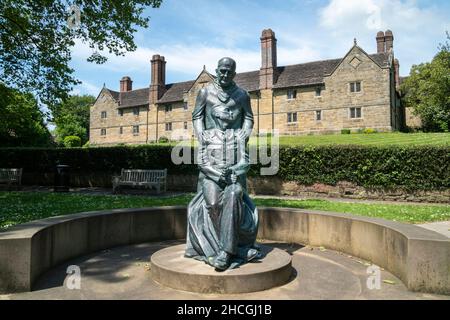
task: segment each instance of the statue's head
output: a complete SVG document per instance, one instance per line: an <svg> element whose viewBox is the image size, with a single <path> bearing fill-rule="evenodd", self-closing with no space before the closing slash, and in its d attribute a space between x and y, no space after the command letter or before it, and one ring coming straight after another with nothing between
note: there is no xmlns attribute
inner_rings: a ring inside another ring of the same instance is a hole
<svg viewBox="0 0 450 320"><path fill-rule="evenodd" d="M224 57L218 61L218 66L216 70L217 81L220 86L225 87L229 86L232 82L236 74L235 69L236 71L236 63L233 59L228 57Z"/></svg>

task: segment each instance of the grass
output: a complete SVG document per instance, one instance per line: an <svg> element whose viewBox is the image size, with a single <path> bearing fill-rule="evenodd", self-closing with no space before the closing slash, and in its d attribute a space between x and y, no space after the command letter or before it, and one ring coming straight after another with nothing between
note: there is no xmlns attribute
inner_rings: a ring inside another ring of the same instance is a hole
<svg viewBox="0 0 450 320"><path fill-rule="evenodd" d="M450 146L450 133L396 133L355 134L344 134L322 135L287 136L280 136L280 145L287 145L291 146L300 145L312 145L316 146L323 145L354 145L377 146L418 146L425 145ZM251 143L256 143L256 138L252 138Z"/></svg>
<svg viewBox="0 0 450 320"><path fill-rule="evenodd" d="M158 198L142 196L109 195L60 194L48 192L0 192L0 229L34 220L55 216L87 211L92 211L122 208L133 208L157 206L187 205L192 198L193 194L170 197ZM254 199L255 205L260 206L287 207L316 210L331 211L381 218L409 223L415 223L450 220L450 206L440 205L383 204L337 202L326 200L291 200L269 199Z"/></svg>
<svg viewBox="0 0 450 320"><path fill-rule="evenodd" d="M376 146L427 146L431 145L440 146L450 146L450 133L407 133L393 132L391 133L357 134L338 134L316 135L284 136L280 136L280 145L291 146L302 145L309 146L332 145L353 145ZM183 145L196 145L196 141L192 140L182 142ZM250 144L256 144L258 140L257 136L250 139ZM169 143L159 144L161 145L175 145L180 142L171 142Z"/></svg>

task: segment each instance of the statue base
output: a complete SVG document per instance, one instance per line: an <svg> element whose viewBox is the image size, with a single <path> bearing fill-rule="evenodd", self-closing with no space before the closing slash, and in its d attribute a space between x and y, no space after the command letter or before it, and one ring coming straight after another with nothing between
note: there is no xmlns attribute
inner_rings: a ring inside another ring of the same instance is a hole
<svg viewBox="0 0 450 320"><path fill-rule="evenodd" d="M175 289L192 292L202 293L229 294L255 292L265 290L283 285L290 281L293 274L291 262L291 256L285 251L267 246L261 246L261 251L266 254L262 259L249 262L234 269L219 272L209 265L204 262L189 258L184 257L185 248L185 244L182 244L163 249L158 251L151 256L151 276L153 280L162 285Z"/></svg>

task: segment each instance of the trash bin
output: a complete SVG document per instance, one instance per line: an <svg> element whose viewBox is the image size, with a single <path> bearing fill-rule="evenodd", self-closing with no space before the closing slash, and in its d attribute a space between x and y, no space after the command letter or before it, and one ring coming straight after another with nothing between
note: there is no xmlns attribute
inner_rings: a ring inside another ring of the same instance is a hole
<svg viewBox="0 0 450 320"><path fill-rule="evenodd" d="M70 182L70 166L68 165L57 165L56 167L54 183L54 192L69 192Z"/></svg>

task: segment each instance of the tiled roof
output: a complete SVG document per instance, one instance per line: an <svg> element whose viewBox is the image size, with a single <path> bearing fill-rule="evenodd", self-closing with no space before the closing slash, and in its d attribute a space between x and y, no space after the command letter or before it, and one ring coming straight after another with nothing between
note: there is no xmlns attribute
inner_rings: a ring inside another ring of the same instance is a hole
<svg viewBox="0 0 450 320"><path fill-rule="evenodd" d="M255 91L259 89L259 71L251 71L253 72L248 72L240 73L236 74L234 80L238 86L250 92Z"/></svg>
<svg viewBox="0 0 450 320"><path fill-rule="evenodd" d="M120 93L120 103L119 108L123 108L137 106L148 105L149 103L149 88L142 88L144 89L139 89Z"/></svg>
<svg viewBox="0 0 450 320"><path fill-rule="evenodd" d="M277 81L273 87L276 88L282 88L311 85L323 83L323 77L333 72L342 60L340 59L325 60L280 67L278 67L278 76ZM120 108L144 105L149 104L149 88L144 88L122 93L121 98L119 92L113 91L108 89L111 94L117 101L121 100ZM162 97L158 101L158 103L167 103L179 101L183 100L183 94L190 89L196 80L176 83L166 85L166 90ZM236 74L235 81L237 85L250 92L259 90L259 71L250 71ZM378 53L369 55L380 67L388 67L388 53Z"/></svg>
<svg viewBox="0 0 450 320"><path fill-rule="evenodd" d="M334 59L332 60L326 60L306 63L282 67L278 67L278 76L276 84L275 83L274 88L282 88L315 84L322 83L324 75L332 72L336 66L340 63L341 59Z"/></svg>
<svg viewBox="0 0 450 320"><path fill-rule="evenodd" d="M166 91L163 95L158 101L158 103L166 103L180 101L183 99L183 93L189 90L195 82L195 80L191 80L193 81L189 81L176 83L166 85Z"/></svg>

